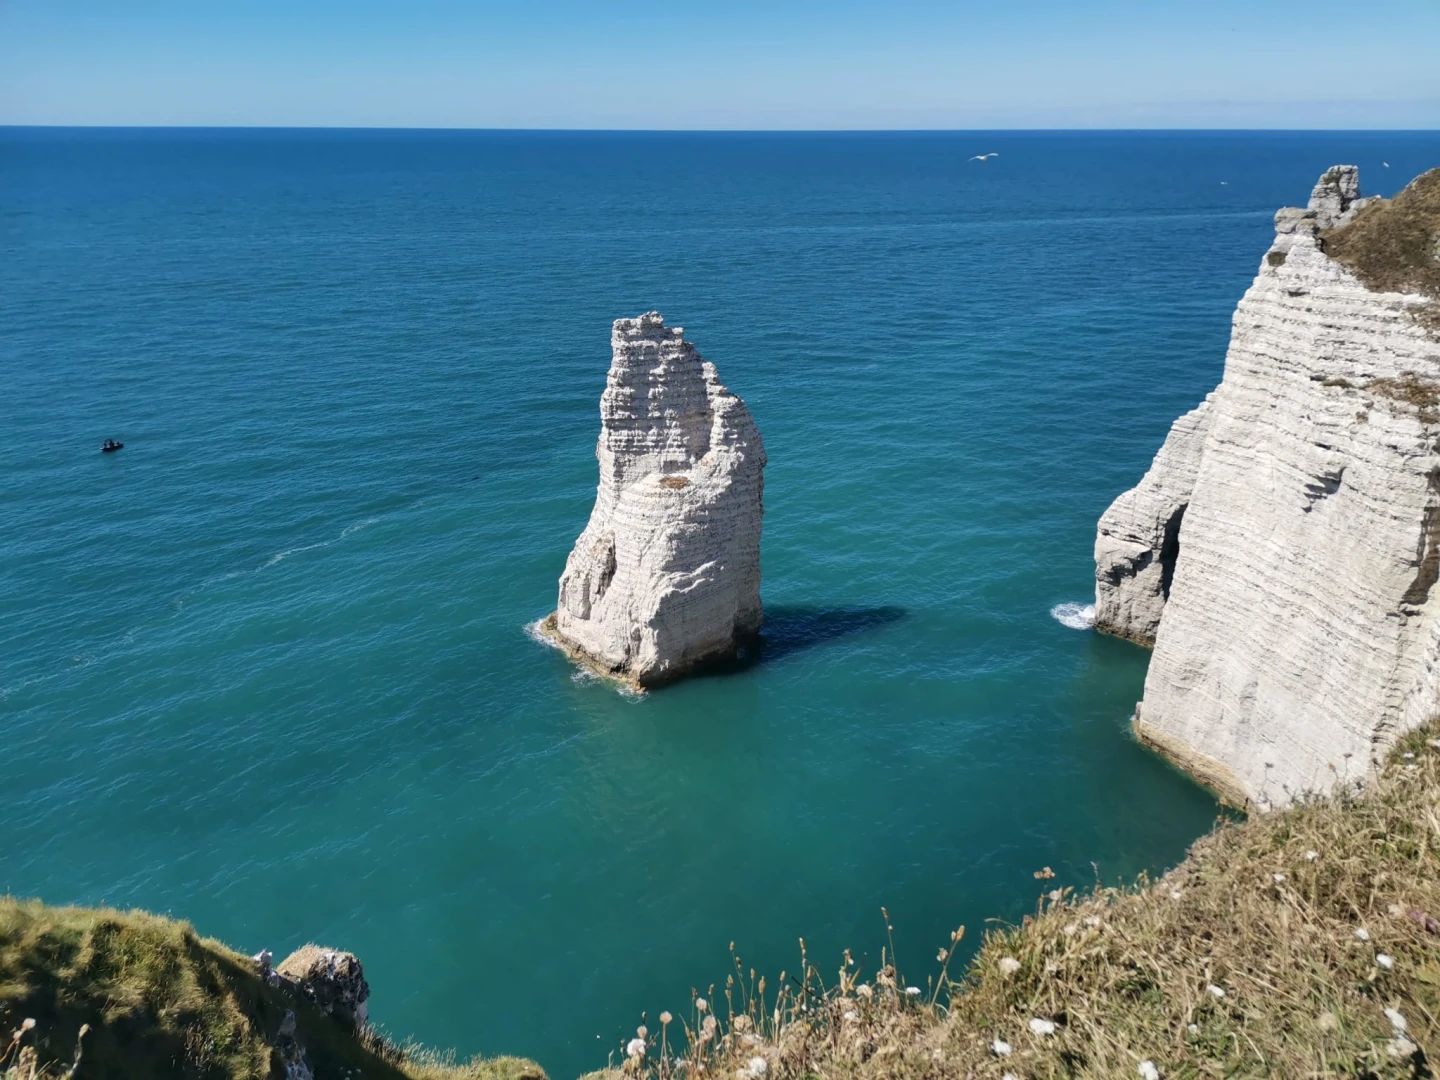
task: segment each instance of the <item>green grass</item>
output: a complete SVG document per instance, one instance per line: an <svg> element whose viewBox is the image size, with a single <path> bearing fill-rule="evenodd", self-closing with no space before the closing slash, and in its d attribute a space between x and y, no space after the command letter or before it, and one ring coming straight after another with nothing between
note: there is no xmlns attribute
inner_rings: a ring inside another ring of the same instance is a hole
<svg viewBox="0 0 1440 1080"><path fill-rule="evenodd" d="M257 1080L282 1075L272 1044L288 1009L296 1013L298 1039L317 1080L353 1075L378 1080L518 1080L544 1077L538 1066L520 1059L500 1058L455 1065L429 1053L398 1049L368 1031L354 1032L283 988L269 986L256 975L252 961L215 941L199 937L189 924L140 912L50 906L0 898L0 1039L34 1021L0 1056L0 1068L20 1066L15 1078L62 1076L73 1062L84 1030L77 1078L215 1078Z"/></svg>

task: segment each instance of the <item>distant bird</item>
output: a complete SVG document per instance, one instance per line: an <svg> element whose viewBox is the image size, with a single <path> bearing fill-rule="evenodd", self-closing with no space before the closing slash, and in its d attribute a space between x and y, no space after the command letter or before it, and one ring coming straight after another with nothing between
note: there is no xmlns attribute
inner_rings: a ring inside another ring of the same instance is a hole
<svg viewBox="0 0 1440 1080"><path fill-rule="evenodd" d="M1382 165L1386 168L1390 167L1388 161L1382 161Z"/></svg>
<svg viewBox="0 0 1440 1080"><path fill-rule="evenodd" d="M999 152L989 152L989 153L973 156L967 160L972 161L977 161L984 162L990 158L999 156Z"/></svg>
<svg viewBox="0 0 1440 1080"><path fill-rule="evenodd" d="M1219 182L1221 186L1228 186L1228 181L1222 180Z"/></svg>

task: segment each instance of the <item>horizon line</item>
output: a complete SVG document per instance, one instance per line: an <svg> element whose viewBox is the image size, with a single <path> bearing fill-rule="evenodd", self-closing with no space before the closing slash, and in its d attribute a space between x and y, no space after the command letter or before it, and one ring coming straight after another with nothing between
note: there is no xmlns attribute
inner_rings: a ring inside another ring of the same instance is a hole
<svg viewBox="0 0 1440 1080"><path fill-rule="evenodd" d="M1248 132L1259 133L1369 133L1440 134L1440 127L1428 128L1394 127L1269 127L1254 126L1222 127L1189 125L1171 126L1071 126L960 127L828 128L660 127L656 128L626 127L498 126L222 123L210 124L166 123L53 123L0 121L0 129L97 130L377 131L426 131L433 132L597 134L958 134L981 133L1109 133L1175 132L1218 133Z"/></svg>

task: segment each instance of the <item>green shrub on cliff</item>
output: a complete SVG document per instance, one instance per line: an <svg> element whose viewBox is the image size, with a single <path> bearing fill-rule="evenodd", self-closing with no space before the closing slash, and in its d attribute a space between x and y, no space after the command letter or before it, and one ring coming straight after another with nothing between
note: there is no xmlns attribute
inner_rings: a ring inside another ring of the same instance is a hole
<svg viewBox="0 0 1440 1080"><path fill-rule="evenodd" d="M455 1066L428 1055L397 1049L366 1030L356 1033L282 987L271 986L258 976L253 962L215 941L199 937L189 924L140 912L56 907L0 897L0 1074L17 1080L72 1075L87 1080L179 1077L222 1080L264 1080L285 1075L276 1045L287 1011L295 1012L295 1036L316 1079L352 1076L378 1080L520 1080L544 1077L534 1062L502 1057Z"/></svg>

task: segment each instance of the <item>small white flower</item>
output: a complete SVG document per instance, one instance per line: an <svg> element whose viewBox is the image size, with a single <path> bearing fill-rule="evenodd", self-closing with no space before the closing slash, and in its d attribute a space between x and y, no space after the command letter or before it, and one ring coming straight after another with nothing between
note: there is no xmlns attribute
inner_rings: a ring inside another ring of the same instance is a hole
<svg viewBox="0 0 1440 1080"><path fill-rule="evenodd" d="M1063 897L1063 891L1060 889L1056 889L1049 892L1046 896L1053 902L1057 902Z"/></svg>
<svg viewBox="0 0 1440 1080"><path fill-rule="evenodd" d="M848 1010L843 1013L842 1019L848 1022L856 1022L859 1018L859 1014L853 1010Z"/></svg>
<svg viewBox="0 0 1440 1080"><path fill-rule="evenodd" d="M1319 852L1312 849L1306 851L1304 856L1306 861L1313 862L1319 858Z"/></svg>
<svg viewBox="0 0 1440 1080"><path fill-rule="evenodd" d="M1142 1080L1160 1080L1161 1074L1158 1068L1152 1061L1147 1059L1140 1062L1137 1068L1137 1071Z"/></svg>
<svg viewBox="0 0 1440 1080"><path fill-rule="evenodd" d="M1396 1059L1408 1058L1415 1054L1418 1048L1416 1044L1406 1037L1401 1036L1393 1038L1387 1042L1386 1048L1389 1056Z"/></svg>
<svg viewBox="0 0 1440 1080"><path fill-rule="evenodd" d="M1356 928L1354 931L1354 937L1358 940L1365 942L1370 940L1370 933L1364 928Z"/></svg>
<svg viewBox="0 0 1440 1080"><path fill-rule="evenodd" d="M920 988L915 986L907 986L905 989L905 994L912 997L919 996L922 992Z"/></svg>
<svg viewBox="0 0 1440 1080"><path fill-rule="evenodd" d="M1012 975L1020 970L1021 966L1020 962L1016 959L1009 956L1001 958L998 963L998 968L1002 975L1007 976Z"/></svg>
<svg viewBox="0 0 1440 1080"><path fill-rule="evenodd" d="M1387 1008L1383 1010L1384 1014L1396 1031L1400 1033L1406 1032L1408 1026L1405 1017L1397 1009L1391 1008Z"/></svg>
<svg viewBox="0 0 1440 1080"><path fill-rule="evenodd" d="M991 1049L994 1054L999 1057L1009 1056L1012 1052L1013 1048L1009 1043L997 1038L991 1043Z"/></svg>
<svg viewBox="0 0 1440 1080"><path fill-rule="evenodd" d="M627 1042L626 1051L627 1056L633 1058L643 1058L646 1051L646 1044L643 1038L636 1037Z"/></svg>
<svg viewBox="0 0 1440 1080"><path fill-rule="evenodd" d="M1188 1033L1193 1036L1198 1035L1200 1030L1198 1023L1190 1023L1187 1028Z"/></svg>
<svg viewBox="0 0 1440 1080"><path fill-rule="evenodd" d="M1389 971L1394 969L1394 960L1390 955L1383 953L1379 953L1376 957L1376 964L1384 970Z"/></svg>
<svg viewBox="0 0 1440 1080"><path fill-rule="evenodd" d="M1283 873L1276 872L1272 874L1272 880L1277 884L1282 884L1287 880L1287 876Z"/></svg>
<svg viewBox="0 0 1440 1080"><path fill-rule="evenodd" d="M746 1069L746 1073L749 1077L756 1078L763 1076L768 1070L768 1061L765 1057L757 1055L749 1059Z"/></svg>
<svg viewBox="0 0 1440 1080"><path fill-rule="evenodd" d="M1226 995L1226 991L1221 987L1213 983L1207 985L1206 992L1216 999L1223 999Z"/></svg>
<svg viewBox="0 0 1440 1080"><path fill-rule="evenodd" d="M1053 1035L1056 1029L1056 1025L1051 1020L1040 1018L1032 1018L1028 1023L1028 1027L1034 1035L1042 1037Z"/></svg>
<svg viewBox="0 0 1440 1080"><path fill-rule="evenodd" d="M856 994L866 999L870 999L873 993L872 988L867 984L861 984L856 987Z"/></svg>
<svg viewBox="0 0 1440 1080"><path fill-rule="evenodd" d="M1415 758L1415 754L1412 752L1406 752L1401 756L1406 760L1412 760Z"/></svg>
<svg viewBox="0 0 1440 1080"><path fill-rule="evenodd" d="M708 1009L708 1003L706 999L702 997L698 997L695 1002L695 1006L698 1012L703 1013Z"/></svg>

